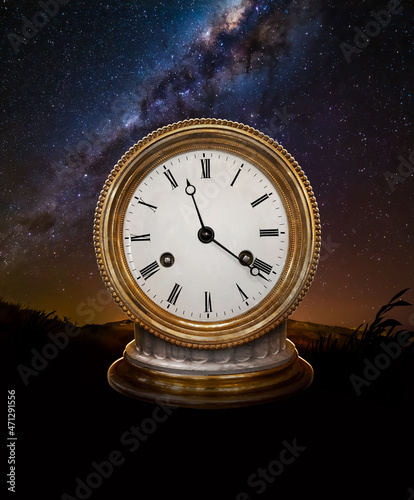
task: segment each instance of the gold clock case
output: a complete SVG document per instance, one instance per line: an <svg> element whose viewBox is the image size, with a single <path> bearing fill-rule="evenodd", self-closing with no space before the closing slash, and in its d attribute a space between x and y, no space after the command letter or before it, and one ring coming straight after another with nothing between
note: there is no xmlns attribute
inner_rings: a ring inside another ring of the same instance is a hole
<svg viewBox="0 0 414 500"><path fill-rule="evenodd" d="M296 308L312 282L319 258L320 246L320 224L318 208L310 183L294 158L273 139L246 125L219 119L192 119L169 125L150 134L132 147L115 166L108 178L100 195L95 215L94 230L94 242L97 260L103 280L118 306L136 323L156 336L178 346L199 349L219 349L235 347L259 338L283 322ZM136 187L152 169L168 161L173 156L196 149L211 149L227 151L253 164L264 171L279 193L289 218L289 247L287 260L281 276L268 296L255 307L240 316L224 321L207 323L185 320L165 311L149 299L136 284L128 268L123 248L122 229L126 209Z"/></svg>

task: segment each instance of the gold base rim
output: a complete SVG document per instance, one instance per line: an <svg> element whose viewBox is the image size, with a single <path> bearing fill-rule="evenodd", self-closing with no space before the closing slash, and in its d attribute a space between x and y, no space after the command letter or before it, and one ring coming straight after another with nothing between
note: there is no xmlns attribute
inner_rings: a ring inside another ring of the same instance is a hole
<svg viewBox="0 0 414 500"><path fill-rule="evenodd" d="M310 364L300 357L295 349L294 357L284 365L261 371L245 373L213 375L193 375L181 373L163 372L136 365L129 362L124 358L120 358L111 365L108 371L108 381L111 387L124 395L148 402L179 407L207 409L229 408L258 405L276 401L289 397L305 390L311 383L313 379L313 370Z"/></svg>

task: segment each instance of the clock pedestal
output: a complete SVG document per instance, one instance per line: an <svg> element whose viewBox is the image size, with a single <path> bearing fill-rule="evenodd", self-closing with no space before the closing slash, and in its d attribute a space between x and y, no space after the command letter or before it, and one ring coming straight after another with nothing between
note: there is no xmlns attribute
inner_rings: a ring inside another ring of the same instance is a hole
<svg viewBox="0 0 414 500"><path fill-rule="evenodd" d="M249 343L237 347L219 350L200 350L179 347L158 338L135 325L135 339L126 346L123 357L115 362L108 371L108 381L113 388L126 395L147 401L193 408L222 408L246 406L278 400L303 390L310 385L313 378L313 371L311 366L299 356L294 344L286 338L286 321L266 335Z"/></svg>

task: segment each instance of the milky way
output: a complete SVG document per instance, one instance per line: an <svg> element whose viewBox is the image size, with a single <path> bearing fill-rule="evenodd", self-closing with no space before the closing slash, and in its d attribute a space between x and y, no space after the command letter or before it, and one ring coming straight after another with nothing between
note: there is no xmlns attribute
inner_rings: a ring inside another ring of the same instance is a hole
<svg viewBox="0 0 414 500"><path fill-rule="evenodd" d="M315 283L297 314L302 320L351 325L372 317L373 311L397 291L413 284L413 178L410 174L409 157L414 148L412 141L412 6L402 1L402 11L389 14L389 23L358 47L354 47L355 27L364 28L381 6L372 2L347 4L312 1L269 1L93 2L71 0L33 36L14 50L8 34L22 35L23 17L31 21L40 7L30 1L17 6L5 1L2 25L3 83L2 153L1 250L0 295L7 299L48 309L81 321L86 302L101 297L102 286L94 258L91 233L94 209L101 188L114 164L130 146L159 126L194 117L218 117L249 124L278 140L298 160L311 182L320 205L323 227L323 255ZM106 321L123 317L114 305L98 303L93 321ZM346 42L356 50L346 59L341 47ZM386 172L396 173L405 167L405 176L389 177ZM403 157L409 166L400 167Z"/></svg>

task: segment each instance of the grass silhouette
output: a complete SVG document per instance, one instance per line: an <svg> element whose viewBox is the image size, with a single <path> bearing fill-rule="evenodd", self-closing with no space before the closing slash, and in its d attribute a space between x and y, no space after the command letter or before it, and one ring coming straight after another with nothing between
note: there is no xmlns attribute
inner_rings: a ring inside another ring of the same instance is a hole
<svg viewBox="0 0 414 500"><path fill-rule="evenodd" d="M361 374L364 368L364 360L374 360L375 356L382 351L381 344L395 341L397 335L407 330L399 328L403 325L398 321L387 316L396 308L412 305L400 297L409 289L404 289L392 297L390 301L379 309L372 323L361 326L348 335L336 336L333 326L330 334L321 335L319 329L326 332L329 327L314 324L308 335L317 334L318 338L306 344L306 332L302 334L303 348L300 353L313 366L315 374L314 385L356 394L349 380L350 374ZM0 343L5 347L0 350L3 362L15 366L19 363L29 365L33 356L33 349L40 351L46 343L50 342L50 335L65 330L65 325L71 321L67 318L60 319L54 311L48 313L43 310L33 309L17 304L13 304L0 300L0 328L1 332ZM80 356L87 351L114 356L122 351L126 334L130 335L133 330L121 328L122 322L103 325L88 325L82 328L82 333L79 337L79 342L71 342ZM413 363L414 343L404 348L401 353L381 375L379 384L375 383L378 397L383 397L386 389L393 397L398 395L398 388L407 373L413 374L411 368ZM375 391L370 387L369 392L374 395ZM414 336L414 332L409 331L411 338Z"/></svg>
<svg viewBox="0 0 414 500"><path fill-rule="evenodd" d="M13 347L15 362L25 363L28 364L32 356L32 349L41 349L46 342L50 341L47 336L49 333L54 334L64 329L66 323L69 321L68 318L61 319L57 316L55 311L47 313L46 311L38 309L32 309L26 306L19 304L15 304L0 300L0 326L3 339L8 345Z"/></svg>
<svg viewBox="0 0 414 500"><path fill-rule="evenodd" d="M331 334L327 336L323 336L309 343L304 356L313 366L315 373L315 383L328 386L335 386L347 391L354 391L349 381L350 374L362 372L364 360L373 360L378 353L383 351L381 345L395 342L397 336L407 332L412 339L414 332L403 329L396 329L403 325L397 320L384 316L397 307L411 306L412 304L400 298L409 289L407 288L394 295L389 302L381 307L376 314L375 319L371 324L367 323L363 329L361 324L344 342L339 343L337 338L333 338ZM393 363L393 369L387 369L384 375L395 376L397 368L402 368L403 364L407 362L413 352L413 342L409 346L402 348L402 352Z"/></svg>

